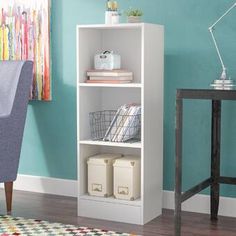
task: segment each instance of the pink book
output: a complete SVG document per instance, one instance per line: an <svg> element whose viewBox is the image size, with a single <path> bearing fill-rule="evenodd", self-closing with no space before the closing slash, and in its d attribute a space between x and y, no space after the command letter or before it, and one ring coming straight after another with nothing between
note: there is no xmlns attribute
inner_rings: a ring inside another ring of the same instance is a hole
<svg viewBox="0 0 236 236"><path fill-rule="evenodd" d="M120 80L122 81L118 80L87 80L84 82L89 83L105 83L110 84L108 83L113 84L118 84L131 83L131 81L125 80Z"/></svg>
<svg viewBox="0 0 236 236"><path fill-rule="evenodd" d="M133 80L133 77L131 76L120 76L116 77L112 76L91 76L90 75L89 80L103 81L107 80L108 81L129 81Z"/></svg>
<svg viewBox="0 0 236 236"><path fill-rule="evenodd" d="M133 76L133 73L127 70L88 70L87 72L87 76L111 76L115 77L122 76Z"/></svg>

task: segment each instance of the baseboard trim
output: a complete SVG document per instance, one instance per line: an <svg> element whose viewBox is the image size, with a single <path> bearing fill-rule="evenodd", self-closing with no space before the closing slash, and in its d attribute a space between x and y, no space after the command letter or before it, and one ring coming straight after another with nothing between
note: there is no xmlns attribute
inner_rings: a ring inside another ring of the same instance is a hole
<svg viewBox="0 0 236 236"><path fill-rule="evenodd" d="M18 175L17 179L14 183L14 190L18 190L25 191L47 194L65 196L75 197L77 196L77 192L78 186L77 181L73 180L69 180L53 178L37 176L23 175ZM0 185L1 188L4 185Z"/></svg>
<svg viewBox="0 0 236 236"><path fill-rule="evenodd" d="M18 175L17 179L14 184L14 189L17 190L33 192L55 195L74 197L77 197L78 182L75 180L70 180L60 179L47 177L24 175ZM208 195L198 194L183 203L182 209L185 211L209 214L210 210L210 198ZM236 217L236 198L220 197L219 215L223 216ZM163 191L163 208L168 209L174 209L174 191ZM1 183L0 187L4 187Z"/></svg>
<svg viewBox="0 0 236 236"><path fill-rule="evenodd" d="M185 211L199 213L209 214L210 210L210 196L201 194L196 195L185 202L184 202L182 206L182 210ZM219 215L224 216L232 217L236 217L236 199L234 198L224 197L220 197ZM174 209L174 192L172 191L164 191L163 196L163 208L170 209Z"/></svg>

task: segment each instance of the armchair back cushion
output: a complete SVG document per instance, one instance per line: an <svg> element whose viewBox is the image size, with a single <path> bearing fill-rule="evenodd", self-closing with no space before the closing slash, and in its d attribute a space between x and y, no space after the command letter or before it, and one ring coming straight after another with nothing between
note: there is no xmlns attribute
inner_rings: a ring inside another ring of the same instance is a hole
<svg viewBox="0 0 236 236"><path fill-rule="evenodd" d="M33 73L33 62L29 61L1 61L0 64L0 182L11 182L16 180L18 169L21 147L26 116L29 97L30 87L32 83Z"/></svg>

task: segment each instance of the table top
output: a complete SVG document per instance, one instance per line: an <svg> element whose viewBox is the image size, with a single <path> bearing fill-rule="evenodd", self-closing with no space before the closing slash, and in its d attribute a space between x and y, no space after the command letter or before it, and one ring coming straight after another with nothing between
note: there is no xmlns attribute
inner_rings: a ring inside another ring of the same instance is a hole
<svg viewBox="0 0 236 236"><path fill-rule="evenodd" d="M236 100L236 90L223 90L205 89L177 89L176 98L177 99L195 99L212 100Z"/></svg>

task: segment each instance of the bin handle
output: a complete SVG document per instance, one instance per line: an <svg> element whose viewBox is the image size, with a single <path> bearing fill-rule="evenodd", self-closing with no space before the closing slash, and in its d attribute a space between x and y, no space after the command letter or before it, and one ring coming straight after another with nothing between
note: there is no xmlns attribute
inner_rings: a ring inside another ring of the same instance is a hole
<svg viewBox="0 0 236 236"><path fill-rule="evenodd" d="M111 54L112 52L107 50L102 53L104 54Z"/></svg>

